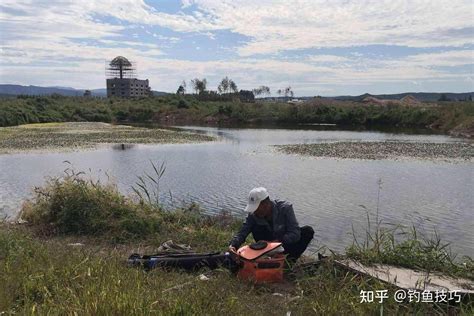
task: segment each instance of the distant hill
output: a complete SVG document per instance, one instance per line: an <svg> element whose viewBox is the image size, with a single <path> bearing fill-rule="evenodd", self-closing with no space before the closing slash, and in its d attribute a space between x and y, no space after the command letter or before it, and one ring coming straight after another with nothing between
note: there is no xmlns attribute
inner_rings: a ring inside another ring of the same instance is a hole
<svg viewBox="0 0 474 316"><path fill-rule="evenodd" d="M56 86L52 86L48 88L55 88L67 90L75 90L77 89L70 87Z"/></svg>
<svg viewBox="0 0 474 316"><path fill-rule="evenodd" d="M414 92L405 92L407 93L393 94L382 94L378 95L366 93L361 95L355 96L342 96L320 97L322 99L328 99L344 101L352 101L361 102L365 99L369 97L384 100L400 100L407 97L413 97L417 100L423 102L435 102L439 100L443 94L448 100L455 101L461 101L468 100L470 95L474 100L474 92L458 93L436 93ZM257 98L257 100L270 100L286 102L289 99L285 97L265 97L263 98ZM311 96L304 96L302 97L295 97L294 99L304 100L306 101L315 98Z"/></svg>
<svg viewBox="0 0 474 316"><path fill-rule="evenodd" d="M0 84L0 94L11 95L50 95L55 93L67 96L82 96L85 90L79 90L66 88L52 87L28 86L17 85L7 84Z"/></svg>
<svg viewBox="0 0 474 316"><path fill-rule="evenodd" d="M474 99L474 92L458 93L436 93L414 92L406 92L408 93L393 94L389 94L373 95L368 93L358 96L339 96L331 97L332 99L341 100L358 101L362 101L368 97L373 97L378 99L393 100L400 100L405 97L410 96L414 97L416 100L426 102L433 102L437 101L444 95L450 100L455 101L459 101L468 100L470 96Z"/></svg>
<svg viewBox="0 0 474 316"><path fill-rule="evenodd" d="M34 85L27 86L8 84L0 84L0 96L32 95L45 95L58 94L66 96L82 96L85 90L81 89L76 89L68 87L50 87L32 86ZM105 97L107 93L105 89L91 89L92 96ZM158 91L152 91L155 96L165 95L169 93Z"/></svg>

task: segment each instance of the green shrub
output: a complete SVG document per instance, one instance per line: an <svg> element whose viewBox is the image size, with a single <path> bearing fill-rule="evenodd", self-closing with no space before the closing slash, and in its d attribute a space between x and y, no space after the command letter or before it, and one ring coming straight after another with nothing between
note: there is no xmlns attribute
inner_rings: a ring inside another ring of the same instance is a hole
<svg viewBox="0 0 474 316"><path fill-rule="evenodd" d="M128 242L132 240L148 238L157 238L161 242L172 239L178 242L192 244L194 248L206 251L218 249L225 249L232 235L238 228L240 222L228 214L220 214L216 216L203 215L198 205L192 204L182 208L169 211L162 209L155 199L147 199L146 194L155 197L154 188L143 182L138 183L142 186L143 192L134 188L136 199L122 195L114 184L105 184L95 181L84 179L84 173L75 173L67 169L63 177L49 179L43 187L36 188L34 197L29 201L25 203L21 211L21 218L27 221L32 228L41 235L78 235L93 236L115 242ZM183 234L183 229L188 231Z"/></svg>
<svg viewBox="0 0 474 316"><path fill-rule="evenodd" d="M189 108L189 105L186 100L181 99L181 101L180 99L177 105L178 108L185 108L185 109Z"/></svg>
<svg viewBox="0 0 474 316"><path fill-rule="evenodd" d="M83 179L82 175L72 173L60 178L50 179L43 188L36 188L33 200L25 204L20 215L31 224L39 227L42 232L49 234L101 235L115 239L127 239L142 238L159 230L161 219L159 215L147 206L138 204L120 194L115 185L103 185L98 182Z"/></svg>
<svg viewBox="0 0 474 316"><path fill-rule="evenodd" d="M218 113L221 114L229 116L231 115L233 111L232 106L228 105L219 105L218 109Z"/></svg>

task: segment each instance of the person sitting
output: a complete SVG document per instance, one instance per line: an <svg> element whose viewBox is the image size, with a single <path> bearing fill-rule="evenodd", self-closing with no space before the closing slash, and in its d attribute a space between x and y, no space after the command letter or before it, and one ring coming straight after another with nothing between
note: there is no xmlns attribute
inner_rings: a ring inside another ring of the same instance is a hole
<svg viewBox="0 0 474 316"><path fill-rule="evenodd" d="M248 202L245 210L248 214L242 226L237 234L230 240L229 250L235 252L246 239L251 232L256 242L261 240L282 242L282 245L289 261L296 261L306 249L313 238L314 234L313 228L309 226L304 226L300 228L294 212L292 204L285 201L277 200L271 200L266 189L262 187L258 187L251 190L248 197Z"/></svg>

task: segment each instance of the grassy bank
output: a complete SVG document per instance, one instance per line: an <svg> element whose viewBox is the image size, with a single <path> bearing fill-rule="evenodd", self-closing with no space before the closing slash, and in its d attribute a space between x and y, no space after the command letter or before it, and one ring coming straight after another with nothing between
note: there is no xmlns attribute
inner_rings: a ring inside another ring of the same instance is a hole
<svg viewBox="0 0 474 316"><path fill-rule="evenodd" d="M66 123L41 123L29 124L12 127L0 127L0 153L5 153L38 150L49 150L47 151L93 148L101 144L116 144L118 149L124 149L134 144L184 143L193 142L211 141L214 138L208 136L162 129L150 129L126 126L122 125L111 125L106 123L90 122L70 122Z"/></svg>
<svg viewBox="0 0 474 316"><path fill-rule="evenodd" d="M124 261L131 252L150 253L162 242L172 239L176 242L189 244L198 251L210 251L226 249L228 241L239 225L238 221L227 215L211 217L202 215L196 205L170 212L140 196L128 197L121 195L114 184L103 185L71 172L61 178L51 179L44 187L36 189L34 198L23 206L22 217L29 223L19 226L3 224L0 228L0 312L24 314L140 314L189 315L193 314L220 315L285 315L288 311L293 315L322 314L326 315L409 314L472 314L472 303L466 302L453 306L431 303L396 303L392 297L383 303L360 303L360 291L388 289L393 295L395 289L376 280L359 276L337 269L330 260L314 271L295 269L285 284L257 286L240 281L225 269L191 273L180 271L156 269L148 273L141 270L126 267ZM387 231L379 240L384 242L351 248L350 255L374 263L381 259L388 264L405 253L403 264L420 268L440 269L446 272L469 277L472 272L472 265L459 265L440 256L444 248L418 240L411 248L392 242ZM210 280L201 280L198 275L204 272ZM83 247L71 246L76 242L84 243ZM418 256L406 257L416 250ZM149 194L154 188L144 187Z"/></svg>
<svg viewBox="0 0 474 316"><path fill-rule="evenodd" d="M0 126L10 126L22 124L42 122L85 121L110 122L155 122L165 124L174 124L207 123L214 124L237 123L327 123L351 126L367 126L430 127L438 131L451 132L456 135L468 137L474 135L474 102L442 102L438 104L422 103L415 106L405 106L400 104L374 105L349 101L336 101L316 98L301 104L275 103L270 102L260 103L245 103L225 101L201 101L193 95L178 96L169 95L165 96L136 99L103 99L55 96L47 97L23 97L15 99L0 99Z"/></svg>
<svg viewBox="0 0 474 316"><path fill-rule="evenodd" d="M202 271L194 273L171 270L156 269L148 273L140 270L127 267L124 263L125 248L131 250L144 249L137 246L114 247L87 243L83 248L68 246L64 239L42 240L18 229L3 228L0 233L0 310L7 313L44 315L48 314L109 315L125 314L130 315L238 315L285 315L288 311L293 315L363 315L383 313L387 315L420 314L453 314L472 315L473 307L468 303L452 306L423 303L399 304L390 299L382 303L360 303L359 291L388 289L392 294L395 289L370 278L357 277L350 273L338 270L330 262L322 266L314 273L301 273L285 284L257 286L240 281L227 270ZM199 273L205 273L210 279L205 281L199 279Z"/></svg>

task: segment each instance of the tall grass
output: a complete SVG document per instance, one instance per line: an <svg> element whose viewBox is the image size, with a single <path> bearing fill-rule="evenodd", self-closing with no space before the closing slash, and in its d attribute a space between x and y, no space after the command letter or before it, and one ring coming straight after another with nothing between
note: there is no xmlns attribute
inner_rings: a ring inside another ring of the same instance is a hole
<svg viewBox="0 0 474 316"><path fill-rule="evenodd" d="M166 170L165 162L163 162L157 167L151 160L150 162L155 173L151 175L145 172L145 176L137 176L138 180L134 186L132 186L132 190L136 193L142 203L147 203L150 205L154 205L159 207L160 203L160 182Z"/></svg>
<svg viewBox="0 0 474 316"><path fill-rule="evenodd" d="M362 242L357 238L355 229L352 226L353 244L346 249L346 255L349 257L367 264L376 263L381 263L404 267L424 270L428 272L435 271L441 272L452 275L474 279L474 263L473 259L467 256L459 258L450 251L450 243L443 242L441 238L435 230L433 234L426 235L420 232L414 224L408 227L400 224L386 223L381 220L379 215L380 211L380 196L382 189L382 181L378 180L377 200L375 214L375 220L372 219L367 209L363 206L366 212L367 219L365 233L365 238ZM461 259L461 264L458 259Z"/></svg>
<svg viewBox="0 0 474 316"><path fill-rule="evenodd" d="M278 285L255 285L240 281L226 269L188 273L158 269L148 272L127 267L124 262L129 253L151 251L164 241L171 239L177 242L190 244L196 251L209 251L225 249L232 234L238 229L239 223L224 216L218 217L202 216L199 207L194 205L171 212L162 210L154 204L146 203L147 199L137 202L120 194L113 184L105 184L87 179L83 173L68 170L64 176L52 179L42 188L36 189L36 196L23 208L23 217L29 221L28 226L16 227L0 223L0 311L8 314L147 315L250 315L281 315L289 312L293 315L306 315L437 314L473 314L473 305L468 301L455 306L420 303L396 303L392 296L383 303L360 303L360 291L388 289L393 295L395 288L371 278L357 276L349 272L340 270L329 260L313 270L295 270L290 282ZM454 270L453 263L442 256L443 244L427 244L415 235L398 244L393 230L387 230L377 218L376 233L368 232L368 240L363 245L357 241L349 251L350 256L366 262L382 262L436 269L462 274L466 271ZM148 230L136 230L140 225L131 224L149 222L153 223ZM85 240L85 247L71 247L69 243ZM200 273L205 273L211 279L203 282L198 277ZM42 233L38 239L37 232L48 233L47 240ZM381 182L379 184L378 210L380 201ZM133 238L123 238L124 234ZM155 168L158 175L160 168Z"/></svg>
<svg viewBox="0 0 474 316"><path fill-rule="evenodd" d="M82 172L67 171L62 177L49 179L44 187L35 188L33 199L24 204L20 216L46 235L67 234L102 236L119 240L142 238L159 229L162 220L146 205L138 205L129 198L122 195L114 184L103 184L98 180L87 179Z"/></svg>
<svg viewBox="0 0 474 316"><path fill-rule="evenodd" d="M76 172L71 168L67 168L62 176L49 179L43 187L35 188L33 197L23 205L20 215L36 233L47 236L91 236L114 242L126 242L144 240L153 240L160 243L169 239L174 239L181 242L193 244L196 248L201 250L224 249L227 245L231 232L237 229L238 221L230 216L223 214L216 216L207 216L202 214L198 205L192 204L170 211L163 210L159 202L159 182L165 171L164 162L158 167L152 163L155 175L144 173L149 181L145 182L144 176L140 177L143 181L142 187L134 190L139 198L138 203L135 198L122 195L113 182L102 183L98 180L94 180L83 172ZM187 232L184 236L183 229ZM154 186L149 185L150 181Z"/></svg>
<svg viewBox="0 0 474 316"><path fill-rule="evenodd" d="M0 311L7 314L36 315L203 315L285 315L288 311L293 315L373 315L382 313L388 315L438 315L451 314L472 315L473 306L464 303L454 306L421 303L415 304L398 304L391 298L383 303L360 303L359 291L388 289L392 294L395 289L373 279L356 276L348 272L337 270L329 260L314 272L300 274L290 283L275 285L256 285L240 281L227 270L203 271L188 273L179 271L156 269L148 273L141 270L127 267L124 262L125 254L119 249L88 244L82 248L68 246L62 239L53 239L45 242L38 240L22 228L1 227L0 232ZM203 272L209 277L209 281L201 281L198 276ZM129 246L130 252L138 249Z"/></svg>

